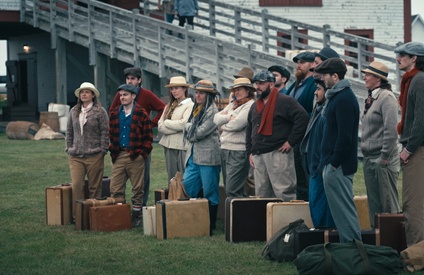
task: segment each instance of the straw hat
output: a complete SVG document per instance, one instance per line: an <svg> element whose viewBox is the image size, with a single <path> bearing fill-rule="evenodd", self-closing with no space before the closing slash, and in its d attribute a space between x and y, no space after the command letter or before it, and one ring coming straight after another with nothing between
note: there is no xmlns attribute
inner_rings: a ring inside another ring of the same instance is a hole
<svg viewBox="0 0 424 275"><path fill-rule="evenodd" d="M246 78L238 78L234 80L233 85L229 87L229 90L232 90L238 87L245 87L254 88L252 84L251 83L250 79Z"/></svg>
<svg viewBox="0 0 424 275"><path fill-rule="evenodd" d="M369 73L382 79L386 81L387 81L387 78L389 71L388 67L382 63L377 61L374 61L368 66L364 69L360 71L364 73Z"/></svg>
<svg viewBox="0 0 424 275"><path fill-rule="evenodd" d="M247 78L251 80L252 79L254 74L253 70L247 67L243 67L238 74L234 75L235 78Z"/></svg>
<svg viewBox="0 0 424 275"><path fill-rule="evenodd" d="M171 78L169 84L164 86L166 87L164 88L177 87L190 87L190 84L187 84L186 79L184 77L180 76L176 76Z"/></svg>
<svg viewBox="0 0 424 275"><path fill-rule="evenodd" d="M78 97L79 97L80 91L85 89L87 90L91 90L95 95L98 99L100 97L100 93L99 92L93 84L89 82L83 82L78 89L75 90L75 96Z"/></svg>
<svg viewBox="0 0 424 275"><path fill-rule="evenodd" d="M211 81L207 80L201 80L196 83L196 84L189 86L192 88L198 91L201 91L210 93L217 94L218 92L214 87L213 83Z"/></svg>

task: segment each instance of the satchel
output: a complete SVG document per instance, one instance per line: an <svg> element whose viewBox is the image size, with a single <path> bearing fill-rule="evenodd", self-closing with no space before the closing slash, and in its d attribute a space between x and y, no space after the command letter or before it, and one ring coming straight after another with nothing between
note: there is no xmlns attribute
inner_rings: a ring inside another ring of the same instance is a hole
<svg viewBox="0 0 424 275"><path fill-rule="evenodd" d="M295 259L294 244L294 229L308 229L303 219L298 219L274 233L270 239L266 244L262 250L261 255L265 258L269 260L274 260L279 262L292 261Z"/></svg>
<svg viewBox="0 0 424 275"><path fill-rule="evenodd" d="M294 262L298 270L299 274L320 274L324 275L333 274L337 275L342 274L358 274L377 275L375 274L387 275L391 274L396 275L403 267L401 259L397 251L390 247L382 246L377 246L364 244L360 241L356 240L354 242L344 243L329 243L313 245L306 248L299 254Z"/></svg>
<svg viewBox="0 0 424 275"><path fill-rule="evenodd" d="M185 199L190 198L187 194L185 190L184 186L182 183L182 177L180 172L177 172L175 176L170 181L168 197L169 200L174 200Z"/></svg>
<svg viewBox="0 0 424 275"><path fill-rule="evenodd" d="M424 269L424 241L415 244L400 252L400 254L403 260L403 262L405 266L405 270L411 272L419 271Z"/></svg>

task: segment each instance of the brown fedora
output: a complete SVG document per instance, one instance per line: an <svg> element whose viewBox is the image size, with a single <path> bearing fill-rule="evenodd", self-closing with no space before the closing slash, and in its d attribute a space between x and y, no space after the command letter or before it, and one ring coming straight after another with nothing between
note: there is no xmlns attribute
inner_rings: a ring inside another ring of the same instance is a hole
<svg viewBox="0 0 424 275"><path fill-rule="evenodd" d="M234 75L234 78L249 78L247 79L252 80L254 74L253 70L247 67L243 67L238 74Z"/></svg>
<svg viewBox="0 0 424 275"><path fill-rule="evenodd" d="M360 71L364 73L369 73L382 79L386 81L387 81L387 78L389 71L388 67L382 63L377 61L374 61L368 66L364 69Z"/></svg>

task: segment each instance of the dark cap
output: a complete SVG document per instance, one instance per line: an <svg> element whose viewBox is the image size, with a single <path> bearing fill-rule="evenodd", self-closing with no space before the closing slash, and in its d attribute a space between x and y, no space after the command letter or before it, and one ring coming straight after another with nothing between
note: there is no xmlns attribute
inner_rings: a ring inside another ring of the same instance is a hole
<svg viewBox="0 0 424 275"><path fill-rule="evenodd" d="M293 62L297 63L300 60L307 62L314 62L315 56L316 55L312 52L306 51L298 54L293 58Z"/></svg>
<svg viewBox="0 0 424 275"><path fill-rule="evenodd" d="M402 45L396 48L394 51L397 54L408 54L412 56L424 56L424 44L420 42L409 42L407 43Z"/></svg>
<svg viewBox="0 0 424 275"><path fill-rule="evenodd" d="M131 75L138 78L141 78L141 69L138 67L128 67L130 68L125 68L124 71L124 76Z"/></svg>
<svg viewBox="0 0 424 275"><path fill-rule="evenodd" d="M326 89L326 88L324 80L322 80L320 76L318 77L314 77L314 83L323 87L324 89L325 91Z"/></svg>
<svg viewBox="0 0 424 275"><path fill-rule="evenodd" d="M274 75L272 72L265 70L262 71L257 73L256 73L253 78L253 82L271 82L275 83L275 79L276 80Z"/></svg>
<svg viewBox="0 0 424 275"><path fill-rule="evenodd" d="M117 91L119 91L123 90L131 93L134 94L138 95L138 91L137 87L134 86L130 84L124 84L120 85L117 89Z"/></svg>
<svg viewBox="0 0 424 275"><path fill-rule="evenodd" d="M347 72L347 68L345 63L339 58L329 58L317 66L314 70L315 73L323 74L328 73L343 73Z"/></svg>
<svg viewBox="0 0 424 275"><path fill-rule="evenodd" d="M328 59L329 58L340 58L340 57L332 48L328 47L323 47L325 48L321 49L319 53L315 53L315 57L316 56L320 57L323 61Z"/></svg>
<svg viewBox="0 0 424 275"><path fill-rule="evenodd" d="M280 74L281 76L286 78L288 81L290 78L290 72L288 70L281 66L277 65L273 65L268 68L268 71L275 72L281 73Z"/></svg>

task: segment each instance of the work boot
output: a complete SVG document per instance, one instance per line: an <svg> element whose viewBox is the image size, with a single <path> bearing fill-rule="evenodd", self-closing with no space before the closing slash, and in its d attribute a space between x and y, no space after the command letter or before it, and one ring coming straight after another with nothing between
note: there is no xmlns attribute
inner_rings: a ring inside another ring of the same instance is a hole
<svg viewBox="0 0 424 275"><path fill-rule="evenodd" d="M210 236L212 236L212 231L216 229L216 222L218 207L218 205L209 205L210 224Z"/></svg>
<svg viewBox="0 0 424 275"><path fill-rule="evenodd" d="M132 226L135 227L139 227L141 224L141 217L142 219L141 211L138 211L132 210Z"/></svg>

